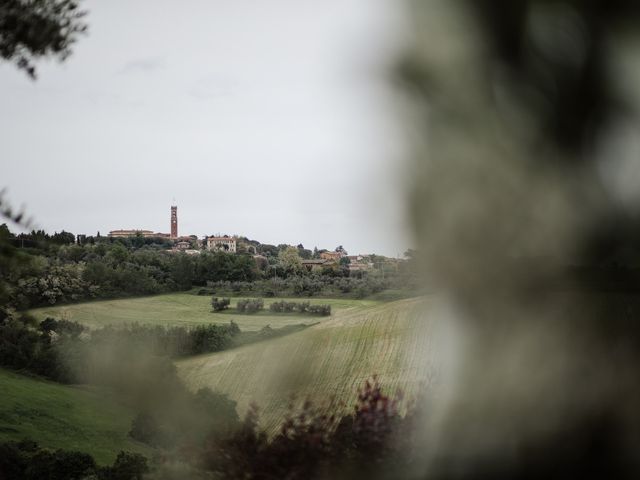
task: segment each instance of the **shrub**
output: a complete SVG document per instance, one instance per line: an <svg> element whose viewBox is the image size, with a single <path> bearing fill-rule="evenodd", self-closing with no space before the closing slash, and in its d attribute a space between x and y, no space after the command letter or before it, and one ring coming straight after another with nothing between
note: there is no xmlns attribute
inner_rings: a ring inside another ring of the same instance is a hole
<svg viewBox="0 0 640 480"><path fill-rule="evenodd" d="M89 479L110 480L141 480L149 470L146 458L140 454L121 451L112 466L99 467L92 456L83 452L58 449L54 451L40 447L37 443L30 440L25 440L18 442L6 442L0 444L0 479L17 479L34 480L47 479L54 480L58 479L71 480Z"/></svg>
<svg viewBox="0 0 640 480"><path fill-rule="evenodd" d="M296 302L289 302L281 301L279 302L275 302L270 305L270 309L272 312L283 313L290 313L296 310Z"/></svg>
<svg viewBox="0 0 640 480"><path fill-rule="evenodd" d="M149 472L149 468L147 464L147 460L142 454L121 451L118 455L113 465L109 467L104 467L99 471L98 478L102 480L142 480L144 475Z"/></svg>
<svg viewBox="0 0 640 480"><path fill-rule="evenodd" d="M356 298L361 299L365 298L371 294L371 291L365 286L361 286L356 289L355 296Z"/></svg>
<svg viewBox="0 0 640 480"><path fill-rule="evenodd" d="M218 297L213 297L211 302L213 310L217 312L225 310L229 308L230 304L230 298L224 298L218 299Z"/></svg>
<svg viewBox="0 0 640 480"><path fill-rule="evenodd" d="M302 302L298 303L297 307L299 313L307 313L309 310L310 306L310 302L308 301L306 302Z"/></svg>
<svg viewBox="0 0 640 480"><path fill-rule="evenodd" d="M237 311L244 313L252 314L264 309L264 304L263 300L258 298L259 299L249 299L239 300L237 303Z"/></svg>
<svg viewBox="0 0 640 480"><path fill-rule="evenodd" d="M308 310L310 314L315 314L323 316L327 316L331 315L331 306L329 305L310 305Z"/></svg>
<svg viewBox="0 0 640 480"><path fill-rule="evenodd" d="M331 314L331 305L311 305L310 302L288 302L284 301L274 302L269 306L270 311L277 313L288 313L297 312L303 314L314 314L326 316Z"/></svg>
<svg viewBox="0 0 640 480"><path fill-rule="evenodd" d="M38 325L41 330L46 333L54 332L60 335L67 334L74 338L78 337L78 336L88 329L79 323L62 319L63 320L56 320L50 317L48 317Z"/></svg>

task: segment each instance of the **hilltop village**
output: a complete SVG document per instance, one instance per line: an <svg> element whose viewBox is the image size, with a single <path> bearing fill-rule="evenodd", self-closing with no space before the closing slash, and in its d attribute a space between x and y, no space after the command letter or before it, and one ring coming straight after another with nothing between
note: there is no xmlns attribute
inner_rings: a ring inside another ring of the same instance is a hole
<svg viewBox="0 0 640 480"><path fill-rule="evenodd" d="M109 238L127 238L131 239L140 238L158 241L168 246L167 251L172 252L180 252L190 255L198 255L205 251L252 255L258 267L266 267L269 257L277 256L286 245L272 246L242 236L222 234L207 236L200 239L195 235L179 235L178 226L178 206L172 205L170 212L170 233L155 232L151 230L139 229L122 229L109 231ZM347 270L351 273L368 271L374 268L377 260L383 259L387 262L395 263L399 260L368 254L351 255L340 245L333 250L321 249L307 250L300 244L295 247L299 256L302 267L311 272L323 272L340 269ZM78 242L86 241L86 237L79 235Z"/></svg>

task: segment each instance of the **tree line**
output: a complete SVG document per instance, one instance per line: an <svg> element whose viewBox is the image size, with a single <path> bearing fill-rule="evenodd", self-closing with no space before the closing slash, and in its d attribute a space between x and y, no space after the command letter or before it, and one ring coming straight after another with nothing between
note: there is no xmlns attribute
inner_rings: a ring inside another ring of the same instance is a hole
<svg viewBox="0 0 640 480"><path fill-rule="evenodd" d="M311 305L310 302L292 302L283 300L278 302L274 302L270 304L269 309L271 312L280 313L291 313L296 312L302 314L306 314L326 316L331 315L331 306L327 304L317 305Z"/></svg>
<svg viewBox="0 0 640 480"><path fill-rule="evenodd" d="M92 478L98 480L142 480L143 476L149 472L148 460L142 455L135 453L121 451L111 466L99 466L91 455L83 452L59 449L53 450L43 448L34 441L26 439L18 442L14 441L0 443L0 478L7 479L39 480L43 479L56 480L76 480Z"/></svg>
<svg viewBox="0 0 640 480"><path fill-rule="evenodd" d="M199 326L192 328L131 325L123 328L107 327L91 331L76 322L48 318L38 324L25 314L18 319L12 318L0 323L0 366L47 378L60 383L87 384L109 389L137 412L130 434L133 438L157 447L172 448L177 444L201 441L214 430L227 428L237 420L234 401L207 388L192 393L178 377L172 358L181 356L217 351L298 331L307 326L301 325L274 330L268 327L256 332L241 332L236 324Z"/></svg>
<svg viewBox="0 0 640 480"><path fill-rule="evenodd" d="M233 289L260 291L261 296L277 296L285 293L296 296L339 295L363 297L394 286L407 285L409 277L402 272L389 272L377 271L370 274L358 273L351 277L347 268L331 268L324 272L310 272L302 267L300 252L306 251L302 246L294 247L283 245L265 251L268 257L254 258L252 254L229 254L221 252L203 252L198 255L170 252L166 241L140 237L119 238L97 237L78 245L73 234L64 231L50 235L41 230L25 234L13 234L4 223L0 228L0 248L4 252L0 261L0 304L19 310L45 305L76 302L84 300L146 295L188 290L194 287L221 289L226 285Z"/></svg>
<svg viewBox="0 0 640 480"><path fill-rule="evenodd" d="M143 352L160 357L175 358L222 351L237 346L295 332L308 327L303 324L273 329L268 326L257 332L243 332L233 320L228 325L200 325L188 328L180 326L155 326L134 324L121 327L106 326L92 331L77 322L48 318L39 323L27 314L0 322L0 366L30 373L63 383L101 383L98 366L103 362L93 352L116 348ZM118 362L120 358L114 358L113 362Z"/></svg>
<svg viewBox="0 0 640 480"><path fill-rule="evenodd" d="M395 279L382 278L377 276L351 277L335 277L312 273L305 275L293 275L285 278L275 277L248 282L244 281L225 281L207 282L207 286L199 289L197 293L201 295L223 295L236 296L255 295L269 298L278 297L341 297L364 298L395 287L399 290L404 290L408 295L414 290L409 283L400 282Z"/></svg>

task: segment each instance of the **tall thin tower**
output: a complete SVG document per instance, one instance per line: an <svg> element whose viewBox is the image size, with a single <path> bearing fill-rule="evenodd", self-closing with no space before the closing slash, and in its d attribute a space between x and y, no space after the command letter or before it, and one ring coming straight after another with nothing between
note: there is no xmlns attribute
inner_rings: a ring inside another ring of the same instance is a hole
<svg viewBox="0 0 640 480"><path fill-rule="evenodd" d="M178 223L177 210L177 206L171 206L171 232L170 236L174 239L178 237Z"/></svg>

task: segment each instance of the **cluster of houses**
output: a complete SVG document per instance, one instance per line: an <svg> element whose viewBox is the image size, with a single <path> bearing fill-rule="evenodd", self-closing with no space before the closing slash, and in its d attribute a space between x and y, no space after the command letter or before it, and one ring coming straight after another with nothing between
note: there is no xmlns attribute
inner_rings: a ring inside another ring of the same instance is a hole
<svg viewBox="0 0 640 480"><path fill-rule="evenodd" d="M320 253L320 259L312 259L302 260L302 265L308 270L314 272L321 271L326 268L335 268L342 265L347 267L350 272L362 271L366 271L373 268L373 263L369 261L368 257L361 255L347 255L346 253L337 251L333 252L328 251ZM343 259L349 260L343 263Z"/></svg>
<svg viewBox="0 0 640 480"><path fill-rule="evenodd" d="M161 233L148 230L135 229L125 230L113 230L109 232L109 236L114 238L133 237L168 239L174 242L170 252L182 252L192 255L200 254L204 250L234 254L238 252L238 237L226 235L209 236L200 241L195 235L183 236L178 236L178 221L177 206L171 206L170 227L171 233ZM342 249L338 251L325 251L320 253L320 258L302 260L302 264L307 270L315 272L330 268L336 268L340 266L346 266L351 272L364 271L373 268L373 263L369 262L369 257L358 255L348 255ZM245 252L252 253L257 262L267 258L258 255L254 245L244 245Z"/></svg>
<svg viewBox="0 0 640 480"><path fill-rule="evenodd" d="M220 251L228 253L237 253L237 238L225 235L226 236L211 236L202 241L198 240L196 236L186 237L180 237L171 250L183 252L189 254L198 254L204 249L211 251Z"/></svg>
<svg viewBox="0 0 640 480"><path fill-rule="evenodd" d="M301 260L302 265L310 272L320 272L328 268L347 267L350 272L367 271L373 268L373 264L370 260L368 256L358 255L348 255L344 252L328 251L324 251L319 254L320 258L312 259L305 259ZM180 252L184 252L188 254L198 254L204 250L216 252L223 252L233 254L237 253L238 249L238 238L233 236L223 235L225 236L211 236L201 241L193 237L188 240L179 240L174 246L172 251ZM253 254L256 261L267 260L266 258L256 253L256 248L252 245L243 244L243 250ZM202 248L194 249L194 244Z"/></svg>
<svg viewBox="0 0 640 480"><path fill-rule="evenodd" d="M237 249L237 238L228 235L220 236L210 236L201 242L195 235L183 236L178 236L178 213L176 205L172 205L170 212L170 227L171 233L164 233L141 229L127 229L113 230L109 232L109 237L115 238L136 237L166 239L174 240L174 245L170 251L177 251L184 252L188 254L199 254L204 247L210 251L222 251L230 253L236 253Z"/></svg>

